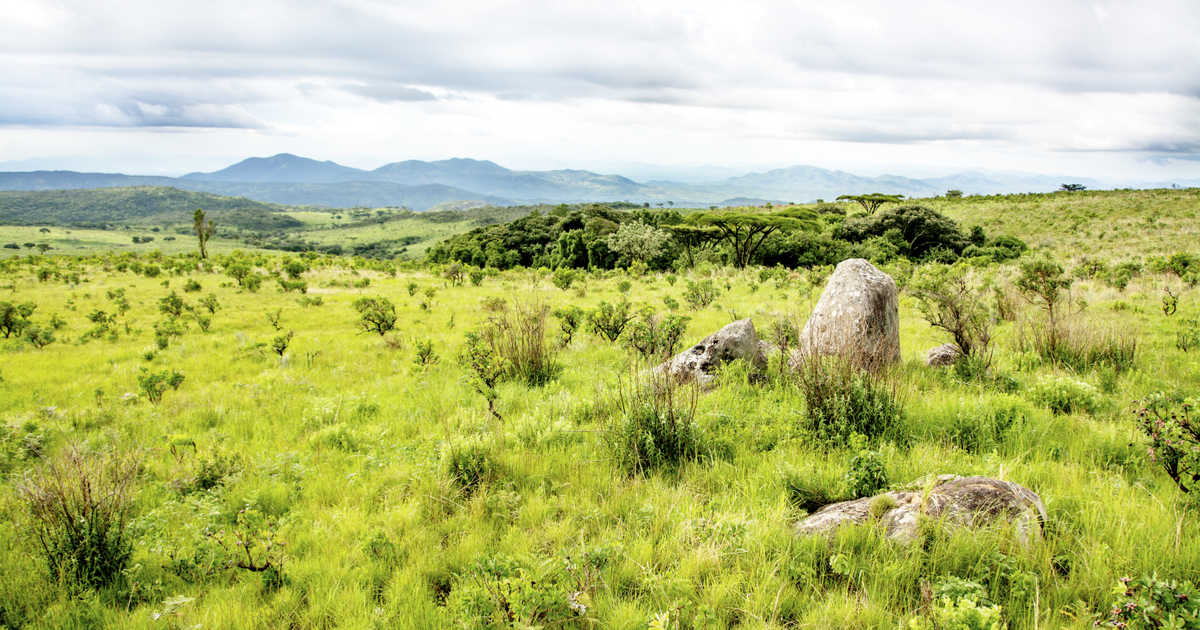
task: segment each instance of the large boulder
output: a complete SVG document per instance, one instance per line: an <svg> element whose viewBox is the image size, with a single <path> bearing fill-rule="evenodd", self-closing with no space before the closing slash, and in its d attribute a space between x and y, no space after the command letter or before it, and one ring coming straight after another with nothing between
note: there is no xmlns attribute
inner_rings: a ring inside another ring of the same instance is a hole
<svg viewBox="0 0 1200 630"><path fill-rule="evenodd" d="M955 365L960 358L961 352L957 345L950 343L946 343L930 349L927 353L926 362L927 366L934 367L951 367Z"/></svg>
<svg viewBox="0 0 1200 630"><path fill-rule="evenodd" d="M837 266L800 336L800 348L793 357L793 362L801 361L805 355L813 354L842 356L862 368L877 369L898 361L900 357L898 304L898 291L892 278L863 259L848 259Z"/></svg>
<svg viewBox="0 0 1200 630"><path fill-rule="evenodd" d="M767 363L752 321L747 318L729 324L656 368L657 372L665 372L681 382L694 381L702 385L710 384L714 378L713 373L717 367L728 361L739 359L749 360L755 369L766 369Z"/></svg>
<svg viewBox="0 0 1200 630"><path fill-rule="evenodd" d="M875 517L888 538L905 542L915 539L922 516L963 527L985 527L1003 518L1012 524L1022 544L1041 536L1040 524L1048 518L1044 506L1037 494L1017 483L978 476L965 478L949 475L938 478L938 484L928 491L894 491L871 497L824 506L796 524L796 533L802 535L829 534L844 525L863 523Z"/></svg>

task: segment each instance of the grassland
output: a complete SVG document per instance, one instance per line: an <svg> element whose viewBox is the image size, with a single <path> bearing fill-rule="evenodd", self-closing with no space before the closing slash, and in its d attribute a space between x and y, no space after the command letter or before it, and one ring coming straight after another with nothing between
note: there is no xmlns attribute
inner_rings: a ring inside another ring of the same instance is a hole
<svg viewBox="0 0 1200 630"><path fill-rule="evenodd" d="M792 526L805 515L796 488L841 492L854 447L816 442L804 427L807 403L799 387L773 363L768 384L751 386L740 363L720 372L717 389L697 393L695 418L709 451L677 467L634 474L620 467L615 439L644 366L621 345L582 331L556 353L557 372L547 383L500 382L497 422L459 362L466 336L496 314L494 300L588 308L625 299L666 312L664 296L682 302L687 281L711 280L722 293L707 309L677 311L692 318L683 343L693 343L735 318L752 317L762 336L778 321L801 326L820 294L827 271L795 271L762 281L758 270L707 269L678 277L589 274L567 291L556 289L544 271L516 270L484 276L481 286L451 284L438 270L408 263L394 277L378 262L318 256L304 275L308 294L243 290L218 267L168 272L154 278L117 270L116 259L53 256L12 263L0 274L0 302L35 302L34 323L63 319L57 342L40 349L8 338L0 348L0 626L42 628L410 628L472 627L488 591L476 564L513 562L524 569L510 580L528 598L583 593L586 611L563 627L646 628L654 621L683 628L902 627L927 613L921 586L952 576L981 583L1010 628L1085 628L1106 617L1117 578L1153 573L1174 579L1200 580L1200 523L1196 506L1148 457L1133 420L1134 401L1158 390L1200 395L1200 362L1175 346L1176 335L1200 314L1200 291L1170 274L1143 273L1121 291L1095 280L1078 280L1071 289L1081 323L1137 333L1136 365L1126 372L1065 370L1014 349L1017 327L1038 319L1030 304L996 329L994 379L968 380L923 365L924 351L947 340L921 318L912 295L901 293L902 364L890 378L906 408L900 438L873 443L893 488L916 484L940 474L983 475L1016 481L1039 493L1050 515L1042 541L1022 546L1004 529L935 531L913 546L890 543L871 527L849 528L831 539L796 538ZM32 520L16 486L73 443L97 453L136 453L141 459L131 526L135 547L127 569L111 584L92 591L54 582L29 532ZM933 201L964 223L1020 236L1068 264L1086 255L1112 259L1195 250L1194 192L1100 195L1090 208L1076 199ZM247 514L262 515L283 545L278 573L233 568L215 540L222 532L261 542L265 528L248 526ZM195 323L161 350L154 339L160 300L173 291L199 310L198 297L213 293L221 305L206 332ZM399 327L387 336L361 332L354 301L384 295L396 303ZM1065 379L1092 393L1090 410L1055 414L1035 392L1053 379ZM112 338L85 339L93 311L115 312L117 288L129 302ZM138 384L143 371L177 370L186 380L152 404ZM477 484L465 485L455 458L474 448L488 455ZM264 273L280 272L285 259L248 251L248 259ZM1166 288L1180 298L1176 315L1161 314ZM296 334L282 355L270 347L288 329ZM350 234L380 239L395 222ZM419 364L418 349L427 342L437 360ZM1018 213L1023 203L1041 203L1042 214ZM1003 279L1017 272L1011 264L991 269ZM223 471L205 490L195 480ZM59 271L39 282L37 270ZM268 323L277 310L282 331Z"/></svg>

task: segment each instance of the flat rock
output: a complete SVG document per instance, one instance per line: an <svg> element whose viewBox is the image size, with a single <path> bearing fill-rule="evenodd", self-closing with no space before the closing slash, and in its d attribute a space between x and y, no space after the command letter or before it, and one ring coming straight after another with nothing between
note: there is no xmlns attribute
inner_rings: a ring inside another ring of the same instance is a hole
<svg viewBox="0 0 1200 630"><path fill-rule="evenodd" d="M893 279L863 259L849 259L840 263L830 277L826 287L800 335L800 348L792 357L793 364L809 354L838 355L851 360L860 367L877 369L900 360L898 301L898 292Z"/></svg>
<svg viewBox="0 0 1200 630"><path fill-rule="evenodd" d="M665 372L676 378L680 383L694 381L702 385L710 384L716 378L712 375L720 365L731 360L742 359L750 361L754 369L765 370L767 363L752 321L749 317L727 325L698 343L655 368L657 372Z"/></svg>
<svg viewBox="0 0 1200 630"><path fill-rule="evenodd" d="M951 367L955 365L962 353L956 344L950 343L946 343L930 349L927 353L926 362L927 366L934 367Z"/></svg>
<svg viewBox="0 0 1200 630"><path fill-rule="evenodd" d="M895 491L871 497L827 505L796 524L797 535L831 534L843 525L864 523L870 520L871 503L886 495L890 499L879 499L893 504L879 515L878 523L889 539L908 542L916 538L922 516L961 527L985 527L1003 518L1013 525L1018 537L1023 544L1041 537L1040 524L1048 518L1044 506L1037 494L1019 484L981 476L969 477L943 476L929 492Z"/></svg>

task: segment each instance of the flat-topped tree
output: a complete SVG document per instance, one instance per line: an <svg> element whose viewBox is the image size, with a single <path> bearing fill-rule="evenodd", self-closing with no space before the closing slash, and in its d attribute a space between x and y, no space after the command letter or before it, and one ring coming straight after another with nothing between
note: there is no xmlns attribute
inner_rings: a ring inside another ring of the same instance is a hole
<svg viewBox="0 0 1200 630"><path fill-rule="evenodd" d="M889 195L877 193L863 195L842 195L837 198L838 201L846 200L853 201L860 204L864 209L868 215L872 215L879 207L885 203L898 203L905 197L902 195Z"/></svg>
<svg viewBox="0 0 1200 630"><path fill-rule="evenodd" d="M734 263L740 270L748 265L755 252L768 236L776 232L787 232L799 230L816 230L819 224L815 212L805 208L793 207L776 213L758 213L742 211L710 212L690 215L684 222L689 225L716 229L716 240L726 242L734 252Z"/></svg>

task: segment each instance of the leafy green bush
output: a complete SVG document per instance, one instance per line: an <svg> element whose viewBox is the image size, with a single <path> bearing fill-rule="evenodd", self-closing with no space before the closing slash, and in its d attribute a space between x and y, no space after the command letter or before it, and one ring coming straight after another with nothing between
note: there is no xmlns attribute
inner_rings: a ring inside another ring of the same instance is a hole
<svg viewBox="0 0 1200 630"><path fill-rule="evenodd" d="M552 278L552 282L554 286L564 291L568 290L577 277L577 272L573 269L566 267L560 267L554 271Z"/></svg>
<svg viewBox="0 0 1200 630"><path fill-rule="evenodd" d="M149 401L153 403L160 402L168 387L174 390L178 390L184 380L185 376L173 370L163 370L156 372L150 372L145 368L140 368L140 373L137 379L140 387Z"/></svg>
<svg viewBox="0 0 1200 630"><path fill-rule="evenodd" d="M108 585L120 576L132 555L133 543L127 526L133 509L133 500L140 461L134 454L115 452L101 454L88 452L76 445L69 445L54 457L47 459L34 475L15 484L18 495L24 500L30 516L28 525L32 539L46 562L52 582L87 588L97 588Z"/></svg>
<svg viewBox="0 0 1200 630"><path fill-rule="evenodd" d="M503 363L505 376L523 381L531 385L541 385L553 379L562 368L555 361L556 350L546 343L546 324L551 309L544 302L514 300L512 308L507 308L489 317L481 329L480 337Z"/></svg>
<svg viewBox="0 0 1200 630"><path fill-rule="evenodd" d="M1182 583L1169 580L1159 580L1156 575L1151 577L1144 576L1135 579L1126 577L1119 579L1114 591L1117 596L1103 625L1107 627L1135 630L1200 628L1200 593L1189 580Z"/></svg>
<svg viewBox="0 0 1200 630"><path fill-rule="evenodd" d="M855 498L861 498L875 495L886 489L889 484L886 467L882 458L878 452L860 448L849 461L845 480L848 493Z"/></svg>
<svg viewBox="0 0 1200 630"><path fill-rule="evenodd" d="M30 325L29 318L37 306L27 302L16 305L6 302L0 302L0 332L4 333L5 339L15 334L19 337L26 327Z"/></svg>
<svg viewBox="0 0 1200 630"><path fill-rule="evenodd" d="M477 440L471 440L452 445L443 452L442 457L443 466L449 478L463 490L465 494L471 494L483 484L489 483L501 475L502 467L494 451L489 445Z"/></svg>
<svg viewBox="0 0 1200 630"><path fill-rule="evenodd" d="M581 308L577 306L570 306L559 309L555 309L552 314L559 320L560 330L559 341L561 346L566 346L570 344L573 339L574 335L585 322L587 318L587 313Z"/></svg>
<svg viewBox="0 0 1200 630"><path fill-rule="evenodd" d="M709 449L704 436L695 420L698 391L694 386L680 386L670 375L652 374L648 377L635 380L631 390L622 396L619 405L621 414L612 432L615 458L621 467L633 473L640 473L659 468L674 467L708 454Z"/></svg>
<svg viewBox="0 0 1200 630"><path fill-rule="evenodd" d="M903 413L903 404L889 380L889 375L855 368L852 360L836 356L808 355L798 362L794 373L796 381L805 397L807 410L805 429L811 432L816 439L827 444L843 444L856 432L870 440L877 439L899 424Z"/></svg>
<svg viewBox="0 0 1200 630"><path fill-rule="evenodd" d="M1068 414L1082 411L1090 414L1096 411L1099 405L1098 394L1094 386L1067 376L1048 376L1040 379L1029 389L1028 396L1034 402L1048 408L1056 414Z"/></svg>
<svg viewBox="0 0 1200 630"><path fill-rule="evenodd" d="M576 623L589 627L596 622L587 618L593 588L586 577L594 574L596 569L589 567L579 568L568 559L564 562L551 560L535 565L524 563L505 556L497 555L478 559L457 579L447 603L462 627L470 629L570 627Z"/></svg>
<svg viewBox="0 0 1200 630"><path fill-rule="evenodd" d="M1148 455L1151 461L1160 464L1164 470L1176 483L1182 492L1189 493L1200 486L1200 428L1192 424L1191 414L1196 405L1195 400L1185 400L1182 395L1158 392L1148 396L1138 404L1137 425L1142 434L1148 439Z"/></svg>
<svg viewBox="0 0 1200 630"><path fill-rule="evenodd" d="M634 318L631 304L623 298L619 303L612 304L602 301L592 310L588 314L588 322L591 331L602 336L610 342L616 341L624 331L626 327Z"/></svg>
<svg viewBox="0 0 1200 630"><path fill-rule="evenodd" d="M720 291L715 288L711 279L707 279L700 282L687 281L687 289L684 294L684 299L693 310L699 310L708 306L719 296Z"/></svg>
<svg viewBox="0 0 1200 630"><path fill-rule="evenodd" d="M394 304L386 298L380 296L360 298L353 303L353 307L361 315L358 325L362 328L362 332L375 332L382 336L394 329L396 325L397 317Z"/></svg>
<svg viewBox="0 0 1200 630"><path fill-rule="evenodd" d="M641 310L639 319L629 326L624 338L626 346L644 359L653 360L665 360L674 355L691 319L690 317L675 315L657 316L650 307Z"/></svg>

